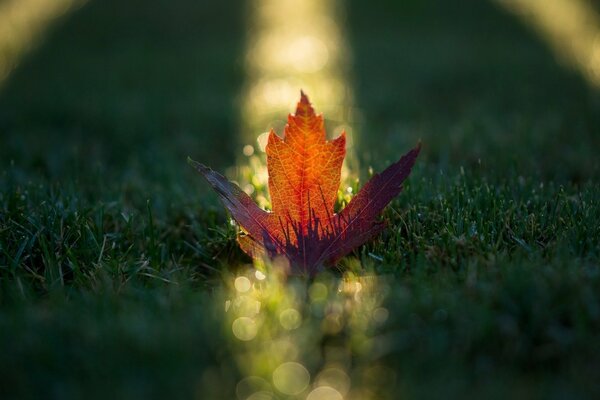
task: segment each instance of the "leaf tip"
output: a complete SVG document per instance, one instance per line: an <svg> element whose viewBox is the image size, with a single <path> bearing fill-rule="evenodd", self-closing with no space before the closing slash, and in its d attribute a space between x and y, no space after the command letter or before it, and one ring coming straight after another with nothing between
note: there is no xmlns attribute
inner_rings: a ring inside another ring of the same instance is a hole
<svg viewBox="0 0 600 400"><path fill-rule="evenodd" d="M309 103L309 102L308 98L306 94L303 90L303 89L300 90L301 98L301 102L304 102Z"/></svg>
<svg viewBox="0 0 600 400"><path fill-rule="evenodd" d="M194 168L199 172L203 173L204 174L209 171L210 171L210 168L203 164L194 160L190 157L188 155L187 160L188 164Z"/></svg>
<svg viewBox="0 0 600 400"><path fill-rule="evenodd" d="M307 117L314 116L315 112L309 99L302 89L300 92L301 96L300 95L300 100L297 104L296 113L295 111L295 116L300 117Z"/></svg>
<svg viewBox="0 0 600 400"><path fill-rule="evenodd" d="M414 164L422 148L422 143L421 139L419 139L415 147L408 152L408 153L404 156L412 160L410 168L412 168L412 164Z"/></svg>

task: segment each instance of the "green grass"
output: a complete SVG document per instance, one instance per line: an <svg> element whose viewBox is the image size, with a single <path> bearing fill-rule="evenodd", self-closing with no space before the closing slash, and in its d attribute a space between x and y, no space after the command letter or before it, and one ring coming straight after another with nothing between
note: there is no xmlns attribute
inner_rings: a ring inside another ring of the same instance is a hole
<svg viewBox="0 0 600 400"><path fill-rule="evenodd" d="M244 7L181 1L140 2L94 1L62 19L9 77L0 90L0 398L28 398L235 398L235 386L245 373L239 369L239 350L227 328L222 306L224 283L249 263L235 242L235 231L214 194L186 163L187 155L223 170L235 160L240 98L243 85ZM552 398L595 398L600 392L600 158L600 97L577 73L562 66L534 32L490 2L470 1L461 6L432 1L350 3L347 12L348 40L354 54L353 69L359 153L363 177L369 165L379 171L421 139L424 149L402 195L384 212L389 228L376 240L358 249L339 266L377 272L388 291L383 304L390 312L386 323L368 332L377 351L367 355L353 348L352 382L376 390L375 398L417 397ZM303 350L315 356L337 338L315 335L321 343L306 344ZM306 327L319 326L320 318L307 316Z"/></svg>

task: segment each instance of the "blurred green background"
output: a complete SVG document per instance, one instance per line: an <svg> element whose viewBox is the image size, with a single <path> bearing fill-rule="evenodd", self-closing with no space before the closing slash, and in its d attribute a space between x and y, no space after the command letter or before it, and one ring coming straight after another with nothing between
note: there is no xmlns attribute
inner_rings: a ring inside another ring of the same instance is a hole
<svg viewBox="0 0 600 400"><path fill-rule="evenodd" d="M187 155L222 171L239 161L243 103L248 77L246 57L252 2L142 1L91 0L53 19L12 62L16 64L0 83L0 398L180 398L235 399L235 385L242 375L236 366L235 348L223 324L221 284L250 261L237 248L235 232L217 198L186 163ZM385 213L389 227L379 239L355 251L342 266L361 266L385 277L391 290L385 304L391 317L373 336L387 344L376 361L391 371L372 398L445 397L594 398L600 394L600 219L599 200L600 98L596 84L575 64L564 60L538 29L496 1L377 0L337 3L349 52L347 84L352 90L354 149L364 178L369 166L378 172L421 140L424 148L404 193ZM596 13L598 2L585 2ZM357 356L357 366L371 362ZM12 1L0 1L0 12Z"/></svg>

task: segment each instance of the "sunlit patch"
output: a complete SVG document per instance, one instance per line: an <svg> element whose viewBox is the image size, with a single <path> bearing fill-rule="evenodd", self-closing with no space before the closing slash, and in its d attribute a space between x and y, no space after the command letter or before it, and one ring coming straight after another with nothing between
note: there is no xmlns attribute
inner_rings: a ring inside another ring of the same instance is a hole
<svg viewBox="0 0 600 400"><path fill-rule="evenodd" d="M248 317L240 317L233 321L232 326L232 331L235 337L243 341L249 341L255 338L258 330L256 323L254 320Z"/></svg>
<svg viewBox="0 0 600 400"><path fill-rule="evenodd" d="M313 280L288 276L289 264L285 258L271 260L266 259L255 263L254 268L246 275L234 277L228 293L226 315L236 349L235 359L240 372L245 378L240 380L235 388L238 399L275 399L282 398L298 400L339 399L366 399L378 397L359 397L377 392L380 382L394 383L394 375L388 370L372 364L373 349L380 355L386 349L377 333L378 328L389 316L389 311L381 305L389 288L375 277L346 274L340 278L326 272L317 275ZM360 378L353 383L351 376Z"/></svg>
<svg viewBox="0 0 600 400"><path fill-rule="evenodd" d="M310 379L310 375L307 369L302 365L296 362L286 362L277 367L273 373L273 384L281 393L289 395L296 395L304 391L308 387Z"/></svg>
<svg viewBox="0 0 600 400"><path fill-rule="evenodd" d="M86 0L6 0L0 2L0 84L17 65L21 56L38 41L46 28L57 18L76 6L84 4Z"/></svg>
<svg viewBox="0 0 600 400"><path fill-rule="evenodd" d="M245 159L239 166L236 174L241 181L255 183L256 197L266 192L266 180L264 156L267 134L271 128L280 129L285 121L283 117L287 114L297 98L301 89L310 94L313 101L327 117L335 135L340 135L342 127L348 128L353 121L356 111L352 106L352 93L348 80L350 61L349 49L344 40L342 8L337 2L317 0L258 0L253 2L249 16L249 29L245 62L247 73L247 82L242 107L242 138L241 146ZM346 163L357 164L351 149L353 145L351 130L346 128L348 154ZM344 180L348 175L347 165L343 170ZM253 146L255 151L249 155L248 145ZM247 166L248 157L257 161ZM261 178L256 182L254 175Z"/></svg>
<svg viewBox="0 0 600 400"><path fill-rule="evenodd" d="M600 17L588 0L495 0L500 4L524 19L528 24L532 25L551 46L560 58L578 69L591 84L600 87Z"/></svg>

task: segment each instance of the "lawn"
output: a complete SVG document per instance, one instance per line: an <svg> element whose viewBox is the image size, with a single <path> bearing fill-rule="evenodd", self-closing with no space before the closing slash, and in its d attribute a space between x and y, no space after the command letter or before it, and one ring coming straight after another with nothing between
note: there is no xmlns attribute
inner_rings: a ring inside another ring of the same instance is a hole
<svg viewBox="0 0 600 400"><path fill-rule="evenodd" d="M275 381L272 395L246 388L271 384L272 372L264 354L279 352L268 338L285 335L313 378L333 358L347 376L350 399L443 398L598 398L600 388L600 94L577 71L560 62L536 32L492 1L349 1L346 7L346 39L353 54L351 75L357 118L353 123L362 184L370 167L379 172L420 140L424 148L402 194L383 212L388 227L377 239L357 249L329 273L309 282L298 277L285 283L267 280L280 297L263 310L265 330L254 341L240 342L231 333L231 311L224 312L226 300L238 295L230 288L234 276L248 274L250 261L236 244L236 230L216 196L186 162L188 155L222 171L236 162L244 79L245 20L249 4L225 2L93 0L59 19L0 86L0 398L38 399L121 398L275 399L286 398ZM372 299L348 310L335 291L344 271L378 278ZM288 332L269 319L294 302L303 319L302 327ZM328 328L327 310L342 307L340 329ZM365 323L361 312L380 316ZM250 374L265 380L248 384Z"/></svg>

